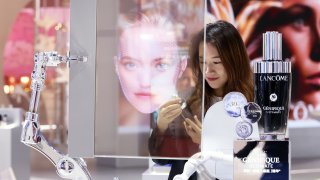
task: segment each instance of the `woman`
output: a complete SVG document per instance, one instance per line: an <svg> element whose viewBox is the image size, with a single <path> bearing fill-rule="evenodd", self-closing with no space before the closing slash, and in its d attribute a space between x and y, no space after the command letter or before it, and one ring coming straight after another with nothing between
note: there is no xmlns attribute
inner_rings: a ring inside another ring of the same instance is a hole
<svg viewBox="0 0 320 180"><path fill-rule="evenodd" d="M219 21L215 23L207 25L205 31L206 36L204 36L204 30L198 33L193 40L190 50L190 65L197 80L197 84L194 92L187 101L187 107L181 110L181 99L177 98L170 101L160 107L157 122L157 126L153 131L149 140L149 147L150 155L158 157L187 158L200 151L199 147L201 140L201 129L202 97L204 97L204 107L203 112L205 112L215 103L222 100L223 96L232 91L237 91L243 93L249 101L253 101L253 87L252 74L246 49L239 33L233 25L224 21ZM171 172L168 179L172 179L176 174L180 174L183 170L183 166L186 161L168 160L153 160L160 164L172 164ZM196 179L195 175L190 179ZM203 95L203 87L204 89L204 96Z"/></svg>

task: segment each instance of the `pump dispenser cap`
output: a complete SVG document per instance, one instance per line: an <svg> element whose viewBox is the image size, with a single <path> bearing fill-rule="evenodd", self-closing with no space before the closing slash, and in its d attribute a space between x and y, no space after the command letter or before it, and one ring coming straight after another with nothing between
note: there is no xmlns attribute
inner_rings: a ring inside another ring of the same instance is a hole
<svg viewBox="0 0 320 180"><path fill-rule="evenodd" d="M274 31L268 31L265 33L263 33L263 60L282 60L282 34L278 32Z"/></svg>
<svg viewBox="0 0 320 180"><path fill-rule="evenodd" d="M286 60L282 62L282 34L278 32L274 31L268 31L265 33L263 33L263 56L262 61L255 62L254 65L253 70L254 68L254 73L291 73L291 62Z"/></svg>

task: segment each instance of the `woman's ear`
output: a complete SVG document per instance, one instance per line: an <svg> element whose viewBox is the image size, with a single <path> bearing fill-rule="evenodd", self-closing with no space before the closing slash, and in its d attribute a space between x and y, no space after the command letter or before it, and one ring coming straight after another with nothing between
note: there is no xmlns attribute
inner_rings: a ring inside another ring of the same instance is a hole
<svg viewBox="0 0 320 180"><path fill-rule="evenodd" d="M187 66L188 58L188 56L182 56L180 62L180 71L178 75L178 78L180 78L185 70Z"/></svg>
<svg viewBox="0 0 320 180"><path fill-rule="evenodd" d="M115 56L114 55L113 60L115 68L115 73L116 71L117 76L119 76L118 63L117 64L118 58L119 57Z"/></svg>

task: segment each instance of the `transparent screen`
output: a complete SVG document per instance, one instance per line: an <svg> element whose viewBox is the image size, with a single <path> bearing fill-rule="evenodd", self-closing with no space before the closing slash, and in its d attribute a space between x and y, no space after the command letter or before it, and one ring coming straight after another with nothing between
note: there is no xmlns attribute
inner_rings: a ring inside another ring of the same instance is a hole
<svg viewBox="0 0 320 180"><path fill-rule="evenodd" d="M202 103L201 98L193 98L196 91L202 92L202 85L197 85L198 79L190 62L191 58L192 39L203 29L204 21L204 2L196 0L179 0L175 1L159 0L133 1L122 0L115 2L98 2L97 17L97 104L95 128L95 155L100 156L132 156L149 157L149 155L159 157L187 158L199 151L199 142L194 142L186 130L187 126L185 122L187 118L192 122L196 123L195 116L201 122ZM107 114L104 108L114 108L114 114ZM198 45L195 50L200 50Z"/></svg>

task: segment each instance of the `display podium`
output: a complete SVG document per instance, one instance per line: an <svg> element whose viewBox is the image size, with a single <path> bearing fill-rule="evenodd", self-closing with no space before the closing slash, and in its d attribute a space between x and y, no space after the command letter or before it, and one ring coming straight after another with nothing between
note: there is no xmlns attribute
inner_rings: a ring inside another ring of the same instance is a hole
<svg viewBox="0 0 320 180"><path fill-rule="evenodd" d="M291 161L290 163L290 141L255 141L239 140L235 140L234 143L234 170L233 168L234 176L233 180L240 180L244 179L249 180L263 180L267 179L278 180L286 180L290 179L290 173L289 175Z"/></svg>

